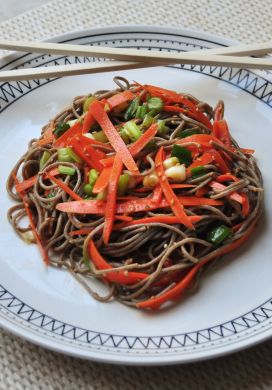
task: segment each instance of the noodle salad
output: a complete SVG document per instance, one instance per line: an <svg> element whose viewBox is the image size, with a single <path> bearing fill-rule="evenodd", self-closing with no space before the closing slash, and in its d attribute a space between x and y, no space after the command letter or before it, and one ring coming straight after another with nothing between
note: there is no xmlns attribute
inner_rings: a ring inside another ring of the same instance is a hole
<svg viewBox="0 0 272 390"><path fill-rule="evenodd" d="M223 255L234 250L247 241L262 213L263 207L262 177L251 149L240 148L231 135L224 114L224 104L221 100L214 109L207 104L188 94L176 92L152 85L142 85L136 82L130 83L122 77L115 77L116 88L78 97L43 128L40 138L31 140L26 152L15 165L7 181L7 190L16 203L8 210L8 218L17 233L27 242L33 242L38 245L45 264L66 269L81 283L93 297L101 301L108 301L113 297L124 304L142 309L157 309L166 303L179 300L185 291L194 287L203 271ZM106 296L101 296L92 289L90 281L96 277L110 289Z"/></svg>

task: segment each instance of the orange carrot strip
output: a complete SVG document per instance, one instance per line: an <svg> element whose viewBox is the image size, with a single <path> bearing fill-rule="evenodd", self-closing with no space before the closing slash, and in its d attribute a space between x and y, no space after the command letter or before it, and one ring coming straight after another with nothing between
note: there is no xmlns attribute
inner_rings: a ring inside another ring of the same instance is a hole
<svg viewBox="0 0 272 390"><path fill-rule="evenodd" d="M19 184L17 184L15 187L15 188L18 193L26 190L32 187L36 182L38 178L38 175L36 175L17 183ZM60 174L60 173L58 168L55 168L48 172L53 176L55 176Z"/></svg>
<svg viewBox="0 0 272 390"><path fill-rule="evenodd" d="M96 194L100 193L102 191L107 188L110 178L111 170L112 172L112 167L105 167L102 171L97 180L93 188L93 193Z"/></svg>
<svg viewBox="0 0 272 390"><path fill-rule="evenodd" d="M25 208L30 223L31 229L35 238L44 262L48 267L49 262L49 258L47 253L42 243L41 237L40 236L37 231L34 221L33 216L30 209L29 204L23 191L19 192L18 192L21 198ZM20 185L18 179L15 174L13 174L13 178L16 185Z"/></svg>
<svg viewBox="0 0 272 390"><path fill-rule="evenodd" d="M56 140L53 145L57 148L59 147L70 146L70 139L75 136L82 133L82 125L80 121L77 121L74 125L70 127L67 131L58 138Z"/></svg>
<svg viewBox="0 0 272 390"><path fill-rule="evenodd" d="M164 167L163 168L164 152L163 147L161 147L158 152L155 159L156 169L160 182L161 187L167 201L168 201L169 207L171 207L174 213L179 219L180 222L189 228L193 229L193 225L184 210L183 205L179 202L177 197L171 187L165 174Z"/></svg>
<svg viewBox="0 0 272 390"><path fill-rule="evenodd" d="M91 214L104 215L106 207L106 202L102 200L82 200L80 201L70 201L57 204L56 208L60 211L78 214ZM129 214L144 211L170 207L168 202L166 199L162 199L160 203L152 202L151 198L145 198L141 199L137 198L137 199L117 203L116 212L118 214ZM177 198L179 203L184 206L192 206L203 205L220 206L225 203L221 201L208 198L199 198L195 196L178 196Z"/></svg>
<svg viewBox="0 0 272 390"><path fill-rule="evenodd" d="M116 212L116 202L119 178L122 172L123 166L123 162L117 154L115 157L113 166L111 171L110 176L108 187L108 193L105 212L105 222L103 232L103 239L105 244L108 244L110 237L113 225L115 212Z"/></svg>
<svg viewBox="0 0 272 390"><path fill-rule="evenodd" d="M136 97L134 95L131 91L127 90L125 91L124 91L114 95L107 99L107 102L111 110L119 105L132 100Z"/></svg>
<svg viewBox="0 0 272 390"><path fill-rule="evenodd" d="M113 147L120 158L129 171L135 174L139 173L138 168L132 156L123 140L117 131L99 102L93 102L90 107L90 111L95 119L99 124Z"/></svg>
<svg viewBox="0 0 272 390"><path fill-rule="evenodd" d="M77 201L81 201L82 199L79 195L74 192L67 184L60 180L54 177L49 173L47 173L48 178L52 181L65 192L69 195L75 200Z"/></svg>
<svg viewBox="0 0 272 390"><path fill-rule="evenodd" d="M148 277L149 275L144 273L128 271L115 271L104 274L103 278L111 282L127 285L136 283ZM97 249L93 241L91 239L89 245L89 252L91 260L95 266L99 270L106 270L114 268L103 258Z"/></svg>

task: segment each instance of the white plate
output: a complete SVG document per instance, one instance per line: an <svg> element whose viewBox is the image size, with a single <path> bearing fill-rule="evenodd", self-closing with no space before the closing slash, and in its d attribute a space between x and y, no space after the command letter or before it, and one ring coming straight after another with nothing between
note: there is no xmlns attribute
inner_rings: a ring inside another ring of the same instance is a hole
<svg viewBox="0 0 272 390"><path fill-rule="evenodd" d="M26 149L28 141L40 133L40 128L75 96L100 89L111 88L113 74L104 74L37 81L4 83L0 87L0 133L1 147L0 162L1 172L0 265L0 322L3 327L39 345L75 356L99 361L130 364L166 364L192 361L209 358L232 352L268 338L272 334L271 241L271 205L267 203L265 214L253 239L243 249L228 257L216 271L205 276L197 293L188 297L173 309L162 312L148 313L128 308L116 302L100 303L94 300L71 278L67 272L44 268L37 247L27 245L17 237L6 218L6 212L11 203L5 191L6 177L17 159ZM268 194L272 192L271 157L270 149L272 141L271 126L272 87L270 74L266 73L206 66L176 66L121 72L127 78L176 90L186 91L213 105L221 98L226 102L226 115L234 136L242 146L254 148L265 180L265 189ZM124 47L149 48L156 50L189 50L227 45L230 41L197 32L149 27L119 27L73 33L54 39L78 44L95 44ZM86 60L72 57L67 58L27 54L10 57L1 63L3 69L67 63Z"/></svg>

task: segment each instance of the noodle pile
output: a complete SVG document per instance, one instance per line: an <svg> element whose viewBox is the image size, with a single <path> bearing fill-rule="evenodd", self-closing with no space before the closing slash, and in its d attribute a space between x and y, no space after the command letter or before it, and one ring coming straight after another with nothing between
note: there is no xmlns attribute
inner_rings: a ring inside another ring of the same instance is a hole
<svg viewBox="0 0 272 390"><path fill-rule="evenodd" d="M74 169L74 175L59 173L58 179L65 183L72 191L87 202L92 202L96 195L86 194L83 187L86 182L86 165L79 161L59 161L58 149L52 141L42 144L35 139L30 141L26 152L15 165L7 181L7 191L17 203L8 210L8 218L16 232L27 242L36 242L32 227L23 223L27 215L26 202L32 215L35 228L51 265L69 270L97 300L106 301L113 297L124 304L141 308L156 308L166 301L175 299L180 296L184 288L192 288L211 259L215 260L232 250L246 239L262 214L263 206L263 191L261 174L251 151L240 148L231 137L231 148L220 142L213 141L211 147L218 152L231 169L230 173L239 180L224 180L221 190L212 185L222 174L216 161L204 165L199 175L188 175L183 183L191 186L173 186L174 193L179 197L202 197L220 201L220 205L199 204L183 207L189 217L201 216L192 229L179 222L169 224L164 222L164 217L175 216L170 204L166 207L151 207L141 211L133 211L124 215L132 218L115 221L109 242L105 244L102 234L105 222L104 214L81 214L59 211L57 204L74 201L72 197L46 175L61 166ZM211 134L211 129L188 113L162 110L153 114L153 121L164 121L164 131L156 134L151 141L134 158L140 173L134 177L124 166L122 172L132 176L124 194L116 199L120 203L137 199L152 199L154 187L143 186L142 178L156 173L155 157L161 147L167 156L177 142L182 139L183 147L193 151L198 150L200 156L203 151L198 143L182 137L182 134ZM49 129L55 129L58 125L86 117L83 108L88 96L78 96L73 100L72 104L61 112L42 129L41 139L45 138ZM136 84L131 84L123 77L115 77L116 89L96 92L92 96L101 102L123 91L128 90L144 98L147 92ZM224 106L221 101L214 110L207 104L188 94L181 95L194 105L210 122L214 121L216 109L223 116ZM118 110L109 111L108 115L113 125L119 130L126 121L125 116L129 102ZM109 286L109 293L104 298L92 290L89 282L91 278L98 278ZM213 242L208 236L208 232L222 225L227 228L228 236L219 243ZM122 275L121 279L132 272L146 275L133 283L123 283L108 275ZM100 270L90 253L90 241L102 257L109 265ZM20 194L16 190L16 180L23 181L36 176L35 184ZM108 156L114 156L115 152L109 141L98 142L95 148ZM247 212L243 213L242 206L233 194L247 199ZM133 224L129 221L151 217L150 222ZM154 304L141 306L140 302L153 301L160 297L166 297ZM140 129L144 118L134 118ZM102 203L108 199L105 190L100 197ZM90 132L102 130L96 123ZM41 160L44 155L48 157L41 166Z"/></svg>

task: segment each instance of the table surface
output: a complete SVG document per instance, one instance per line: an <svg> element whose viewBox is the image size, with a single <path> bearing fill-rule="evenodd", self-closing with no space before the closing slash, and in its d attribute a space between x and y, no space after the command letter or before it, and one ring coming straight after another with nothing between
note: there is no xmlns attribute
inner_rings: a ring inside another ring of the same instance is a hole
<svg viewBox="0 0 272 390"><path fill-rule="evenodd" d="M150 389L163 390L179 388L190 389L251 389L272 389L272 340L238 353L217 359L198 363L168 367L151 368L114 366L83 361L46 350L34 345L4 331L0 330L0 389L108 389ZM246 42L259 42L271 39L272 27L271 21L272 9L272 1L238 0L177 0L148 1L142 0L104 0L103 2L91 0L57 0L53 1L39 0L0 0L0 35L2 39L41 39L74 30L113 25L136 24L164 25L202 30Z"/></svg>

